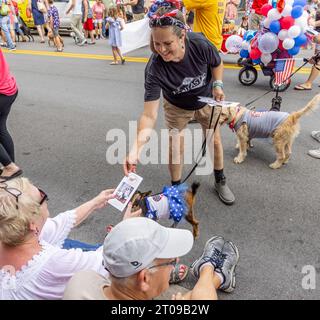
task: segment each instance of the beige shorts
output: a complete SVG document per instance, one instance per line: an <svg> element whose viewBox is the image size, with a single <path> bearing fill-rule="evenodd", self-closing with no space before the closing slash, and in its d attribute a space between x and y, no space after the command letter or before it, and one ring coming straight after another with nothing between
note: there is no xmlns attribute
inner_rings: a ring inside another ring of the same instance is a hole
<svg viewBox="0 0 320 320"><path fill-rule="evenodd" d="M181 108L175 106L170 103L164 99L164 105L163 103L166 126L169 130L173 129L177 129L180 131L186 128L189 121L193 119L197 120L205 130L209 129L211 113L212 113L212 106L207 105L202 108L198 110L185 110ZM216 107L214 110L214 113L211 126L213 128L217 120L217 118L220 112L220 108Z"/></svg>

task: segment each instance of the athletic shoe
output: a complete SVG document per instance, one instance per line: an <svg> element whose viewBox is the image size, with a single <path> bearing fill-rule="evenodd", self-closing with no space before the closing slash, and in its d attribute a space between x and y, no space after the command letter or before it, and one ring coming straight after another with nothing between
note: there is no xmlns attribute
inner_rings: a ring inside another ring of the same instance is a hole
<svg viewBox="0 0 320 320"><path fill-rule="evenodd" d="M223 237L219 236L215 236L207 241L202 254L198 259L193 262L190 268L191 273L195 276L194 277L198 279L200 275L200 269L203 264L207 263L211 263L214 268L216 269L220 263L220 257L225 241Z"/></svg>

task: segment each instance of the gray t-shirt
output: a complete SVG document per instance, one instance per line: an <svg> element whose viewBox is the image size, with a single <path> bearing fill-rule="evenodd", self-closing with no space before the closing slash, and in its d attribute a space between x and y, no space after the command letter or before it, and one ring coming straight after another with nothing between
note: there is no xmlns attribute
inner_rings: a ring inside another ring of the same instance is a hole
<svg viewBox="0 0 320 320"><path fill-rule="evenodd" d="M108 300L103 291L105 287L110 287L111 283L110 279L102 276L94 271L90 270L85 270L87 271L82 271L78 272L72 277L68 283L64 293L63 300Z"/></svg>
<svg viewBox="0 0 320 320"><path fill-rule="evenodd" d="M260 112L252 111L247 110L243 115L237 122L235 126L235 131L237 131L243 123L247 124L249 132L249 139L256 138L268 138L279 125L288 118L289 114L285 112L271 111Z"/></svg>

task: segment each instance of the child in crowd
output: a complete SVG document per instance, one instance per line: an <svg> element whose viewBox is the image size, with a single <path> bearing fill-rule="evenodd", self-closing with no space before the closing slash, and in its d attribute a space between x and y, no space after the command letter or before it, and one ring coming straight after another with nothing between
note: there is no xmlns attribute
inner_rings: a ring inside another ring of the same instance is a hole
<svg viewBox="0 0 320 320"><path fill-rule="evenodd" d="M118 65L117 56L119 56L121 60L121 64L125 64L125 60L122 55L119 47L123 46L122 45L121 32L120 32L124 27L124 20L120 18L119 19L117 8L116 6L112 6L109 10L106 27L109 29L109 42L112 47L112 51L114 59L114 61L109 64L114 65Z"/></svg>
<svg viewBox="0 0 320 320"><path fill-rule="evenodd" d="M48 35L50 39L50 36L53 37L53 40L58 52L62 52L63 51L63 47L59 33L60 21L59 14L57 9L54 5L54 1L52 0L48 0L49 5L48 16L48 23L51 30L50 30Z"/></svg>
<svg viewBox="0 0 320 320"><path fill-rule="evenodd" d="M237 32L238 35L242 37L243 37L244 33L249 30L248 16L244 16L243 15L241 24Z"/></svg>
<svg viewBox="0 0 320 320"><path fill-rule="evenodd" d="M102 29L103 21L105 18L105 7L101 0L96 0L96 1L92 8L94 21L96 35L96 39L98 39L103 38Z"/></svg>

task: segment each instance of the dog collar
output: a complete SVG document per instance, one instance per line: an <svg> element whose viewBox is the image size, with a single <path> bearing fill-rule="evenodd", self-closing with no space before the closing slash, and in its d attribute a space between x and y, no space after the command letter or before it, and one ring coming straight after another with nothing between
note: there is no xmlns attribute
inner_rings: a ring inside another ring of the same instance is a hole
<svg viewBox="0 0 320 320"><path fill-rule="evenodd" d="M235 121L238 114L240 110L240 107L237 107L236 115L235 116L229 124L229 128L234 132L235 131L234 127L235 129Z"/></svg>

